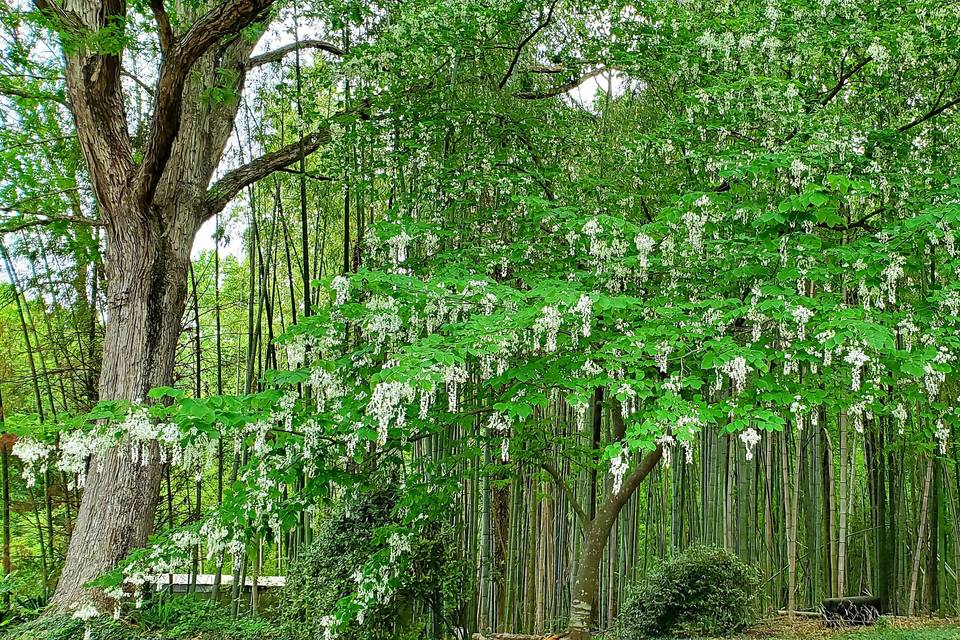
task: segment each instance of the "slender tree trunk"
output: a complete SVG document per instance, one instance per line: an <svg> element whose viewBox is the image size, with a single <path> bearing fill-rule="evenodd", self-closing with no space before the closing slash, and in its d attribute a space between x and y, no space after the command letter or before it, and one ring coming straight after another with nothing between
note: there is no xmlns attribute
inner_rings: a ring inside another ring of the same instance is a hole
<svg viewBox="0 0 960 640"><path fill-rule="evenodd" d="M9 465L11 452L10 438L6 433L2 433L0 441L0 454L2 456L2 564L4 577L8 576L12 570L11 555L10 486ZM3 403L2 390L0 390L0 431L5 431L5 416ZM10 590L3 590L3 606L6 611L10 605Z"/></svg>
<svg viewBox="0 0 960 640"><path fill-rule="evenodd" d="M837 579L837 597L844 597L846 590L846 563L847 541L848 497L847 467L848 461L848 432L847 417L845 412L841 412L839 418L840 439L839 454L839 475L838 524Z"/></svg>
<svg viewBox="0 0 960 640"><path fill-rule="evenodd" d="M934 456L929 460L924 479L918 519L919 524L916 544L914 550L913 561L907 603L907 616L914 616L914 610L921 558L926 534L926 528L927 520L926 515L934 467Z"/></svg>

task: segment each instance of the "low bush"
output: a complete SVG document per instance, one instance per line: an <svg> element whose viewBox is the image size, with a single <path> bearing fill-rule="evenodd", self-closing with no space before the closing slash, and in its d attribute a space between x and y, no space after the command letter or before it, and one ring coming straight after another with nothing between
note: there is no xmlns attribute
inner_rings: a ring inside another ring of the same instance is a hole
<svg viewBox="0 0 960 640"><path fill-rule="evenodd" d="M647 578L630 589L622 605L613 633L616 640L632 640L670 636L695 636L726 635L736 632L754 621L754 598L759 586L759 572L755 567L742 561L734 554L719 547L697 546L689 549L662 564Z"/></svg>
<svg viewBox="0 0 960 640"><path fill-rule="evenodd" d="M279 599L278 607L284 631L296 640L314 640L324 637L323 617L333 612L338 601L351 595L356 588L355 572L375 554L382 551L386 544L377 533L378 529L400 523L394 511L398 498L391 482L382 482L380 488L339 501L323 518L314 542L302 550L288 571L286 585ZM435 635L447 635L469 590L466 582L471 574L457 557L451 528L440 524L428 525L417 539L411 541L410 565L397 589L386 602L372 610L365 611L361 621L355 621L345 629L338 629L338 640L392 640L424 636L430 629Z"/></svg>

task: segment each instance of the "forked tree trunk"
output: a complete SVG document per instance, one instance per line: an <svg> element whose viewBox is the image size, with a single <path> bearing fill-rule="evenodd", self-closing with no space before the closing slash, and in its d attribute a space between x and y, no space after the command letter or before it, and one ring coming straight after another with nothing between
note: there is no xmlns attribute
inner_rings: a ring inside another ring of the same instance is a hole
<svg viewBox="0 0 960 640"><path fill-rule="evenodd" d="M584 544L571 590L571 604L569 625L567 633L571 640L589 640L591 633L591 628L596 619L596 607L599 584L600 566L610 533L623 507L662 458L662 449L659 445L655 450L647 454L636 469L624 480L619 492L613 494L612 489L607 490L594 518L588 521L582 516ZM620 422L619 411L614 411L614 425ZM622 426L618 429L622 434Z"/></svg>
<svg viewBox="0 0 960 640"><path fill-rule="evenodd" d="M123 225L112 226L109 241L107 322L99 394L104 399L143 400L151 387L171 384L175 352L186 295L186 276L189 263L189 253L195 231L188 221L181 220L179 227L145 223L128 215ZM152 444L135 461L128 446L116 447L92 459L86 479L85 490L66 560L52 603L54 610L67 611L86 598L85 584L112 569L133 549L143 545L152 531L162 472L156 445ZM160 216L170 221L176 216Z"/></svg>
<svg viewBox="0 0 960 640"><path fill-rule="evenodd" d="M33 0L42 13L73 44L64 48L66 84L80 146L107 229L107 314L99 398L143 402L152 386L170 385L180 323L185 304L190 252L198 226L219 212L243 188L315 151L331 138L327 127L228 172L211 185L234 123L248 69L281 60L285 54L305 46L338 54L337 47L321 41L299 42L252 59L256 38L235 37L251 25L268 21L273 0L207 0L178 8L176 25L170 20L164 0L148 3L155 19L162 58L153 95L152 118L144 144L136 149L128 131L122 75L122 50L88 47L74 36L101 33L128 18L125 0ZM152 529L162 470L154 442L146 464L132 460L128 447L122 445L92 458L74 532L50 612L64 612L88 598L106 605L104 594L87 593L83 585L115 567L131 550L144 544ZM235 97L227 100L207 99L213 88Z"/></svg>

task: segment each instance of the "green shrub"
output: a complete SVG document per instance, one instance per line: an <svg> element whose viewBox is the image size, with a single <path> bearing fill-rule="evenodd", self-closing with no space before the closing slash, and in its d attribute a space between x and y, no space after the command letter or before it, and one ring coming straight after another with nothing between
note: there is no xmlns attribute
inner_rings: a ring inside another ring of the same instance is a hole
<svg viewBox="0 0 960 640"><path fill-rule="evenodd" d="M390 487L395 483L386 481L379 483L380 488L339 502L323 517L314 542L302 550L288 571L286 585L279 599L278 606L284 629L294 640L317 640L325 637L320 619L333 612L338 601L352 594L356 587L354 572L387 545L376 535L378 528L398 524L399 520L394 511L399 496ZM456 618L456 611L469 591L465 583L471 574L455 556L456 548L451 528L436 524L427 527L425 533L411 543L411 565L403 577L403 583L387 602L364 615L362 624L355 622L345 629L338 630L338 640L382 640L423 636L429 624L434 624L433 630L443 634Z"/></svg>
<svg viewBox="0 0 960 640"><path fill-rule="evenodd" d="M614 628L614 637L618 640L686 635L728 635L753 622L753 600L759 586L759 573L756 568L740 560L735 554L718 547L699 546L690 548L660 566L645 580L631 588L623 604Z"/></svg>

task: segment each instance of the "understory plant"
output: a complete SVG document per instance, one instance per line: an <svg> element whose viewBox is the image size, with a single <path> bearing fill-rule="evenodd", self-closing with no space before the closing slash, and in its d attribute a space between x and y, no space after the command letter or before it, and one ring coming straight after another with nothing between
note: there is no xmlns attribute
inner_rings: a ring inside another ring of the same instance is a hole
<svg viewBox="0 0 960 640"><path fill-rule="evenodd" d="M633 586L622 606L613 634L616 640L635 640L639 638L728 635L745 627L754 621L753 601L759 586L759 572L755 567L740 560L734 553L716 546L697 546L690 548L662 564L646 579Z"/></svg>

